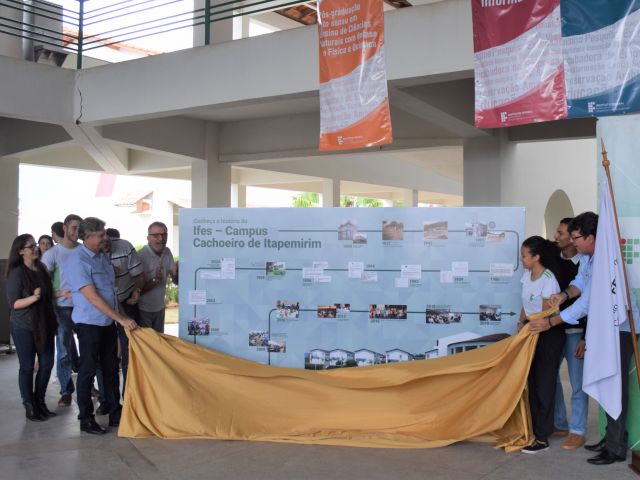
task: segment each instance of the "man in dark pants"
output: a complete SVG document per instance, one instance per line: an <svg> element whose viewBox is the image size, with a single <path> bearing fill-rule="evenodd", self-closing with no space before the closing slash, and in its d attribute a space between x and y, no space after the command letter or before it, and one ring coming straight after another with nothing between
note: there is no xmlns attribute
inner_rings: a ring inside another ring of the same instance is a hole
<svg viewBox="0 0 640 480"><path fill-rule="evenodd" d="M535 332L545 331L552 327L563 323L576 324L579 319L588 313L597 229L598 217L594 212L586 212L579 215L572 220L568 227L573 242L581 256L578 274L564 291L551 297L550 303L558 305L565 301L578 298L573 304L558 315L532 323L531 330ZM627 446L626 424L628 401L628 375L634 340L629 331L629 322L625 322L620 328L620 368L622 379L622 409L618 418L614 419L607 415L606 436L596 444L585 445L585 449L599 453L586 461L594 465L605 465L626 460ZM634 318L638 317L634 309Z"/></svg>
<svg viewBox="0 0 640 480"><path fill-rule="evenodd" d="M145 283L143 266L137 252L130 242L119 238L119 232L115 229L106 229L107 236L104 246L104 252L109 257L115 273L116 290L120 311L133 320L139 322L139 313L137 304L140 297L140 293ZM120 357L123 379L122 396L124 399L124 388L128 367L128 338L122 326L116 325L120 347L121 359ZM96 415L106 415L110 408L104 395L103 375L99 369L97 377L100 392L99 397L100 405L96 411ZM119 375L116 368L113 378L116 401L120 400L120 388Z"/></svg>
<svg viewBox="0 0 640 480"><path fill-rule="evenodd" d="M107 431L95 421L93 405L91 397L91 389L98 365L101 367L104 377L111 379L117 370L117 332L114 321L130 331L138 326L135 321L119 313L115 283L115 274L109 258L103 251L104 244L106 237L105 222L94 217L88 217L80 223L79 233L84 243L78 247L69 258L66 273L74 300L73 321L77 326L80 351L80 362L77 383L77 399L80 412L79 417L81 431L92 434L103 434ZM109 426L119 426L121 409L113 391L113 382L105 381L104 386L105 398L111 407L109 413Z"/></svg>

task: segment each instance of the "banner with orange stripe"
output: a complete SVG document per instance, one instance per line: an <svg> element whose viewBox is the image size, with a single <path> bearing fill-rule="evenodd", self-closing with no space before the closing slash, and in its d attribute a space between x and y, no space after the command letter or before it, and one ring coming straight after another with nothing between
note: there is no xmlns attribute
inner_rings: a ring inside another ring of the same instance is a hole
<svg viewBox="0 0 640 480"><path fill-rule="evenodd" d="M320 110L321 117L319 150L346 150L387 144L392 142L392 135L384 55L384 25L383 2L376 0L320 0L319 5Z"/></svg>

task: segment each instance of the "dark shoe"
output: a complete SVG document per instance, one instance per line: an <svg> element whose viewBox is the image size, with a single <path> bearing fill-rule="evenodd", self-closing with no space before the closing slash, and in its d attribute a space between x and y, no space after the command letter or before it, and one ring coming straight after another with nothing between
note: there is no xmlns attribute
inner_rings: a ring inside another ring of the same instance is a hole
<svg viewBox="0 0 640 480"><path fill-rule="evenodd" d="M607 465L611 464L615 462L623 462L626 460L626 456L619 456L611 453L605 450L599 454L591 458L587 459L587 462L593 465Z"/></svg>
<svg viewBox="0 0 640 480"><path fill-rule="evenodd" d="M119 427L120 423L120 419L110 419L109 422L109 427Z"/></svg>
<svg viewBox="0 0 640 480"><path fill-rule="evenodd" d="M98 415L106 415L110 414L108 405L105 403L100 403L99 407L96 410L95 414Z"/></svg>
<svg viewBox="0 0 640 480"><path fill-rule="evenodd" d="M45 417L54 417L58 414L49 410L45 402L41 402L38 404L38 408L41 414Z"/></svg>
<svg viewBox="0 0 640 480"><path fill-rule="evenodd" d="M584 448L589 451L596 452L603 452L605 448L605 444L606 444L605 438L602 438L600 441L594 444L584 445Z"/></svg>
<svg viewBox="0 0 640 480"><path fill-rule="evenodd" d="M28 420L40 422L44 421L47 419L38 409L34 408L33 404L28 402L24 402L23 404L25 408L25 416Z"/></svg>
<svg viewBox="0 0 640 480"><path fill-rule="evenodd" d="M80 427L81 431L86 433L100 435L106 433L106 429L100 426L95 420L96 419L92 419L87 421L81 422Z"/></svg>
<svg viewBox="0 0 640 480"><path fill-rule="evenodd" d="M60 398L58 402L58 406L65 407L71 406L72 398L70 394L65 394L60 397Z"/></svg>
<svg viewBox="0 0 640 480"><path fill-rule="evenodd" d="M539 441L536 439L532 444L522 449L522 453L529 454L535 454L549 449L549 445L548 442L543 442Z"/></svg>

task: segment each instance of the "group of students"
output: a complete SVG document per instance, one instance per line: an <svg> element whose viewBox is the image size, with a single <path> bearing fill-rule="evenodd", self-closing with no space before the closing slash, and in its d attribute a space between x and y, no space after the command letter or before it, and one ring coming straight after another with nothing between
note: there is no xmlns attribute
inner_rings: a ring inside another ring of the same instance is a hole
<svg viewBox="0 0 640 480"><path fill-rule="evenodd" d="M523 449L523 453L533 454L547 450L551 435L570 433L563 446L566 450L581 447L598 454L586 461L594 465L605 465L625 460L628 448L626 427L628 379L632 340L628 324L620 329L621 345L628 346L621 349L620 362L623 380L622 391L622 412L617 420L607 415L606 436L595 444L585 445L588 399L582 388L582 360L586 348L584 330L588 328L587 315L589 307L591 277L597 230L598 216L592 212L585 212L572 219L563 219L558 228L555 243L535 235L526 239L521 246L521 259L525 272L522 278L522 307L518 328L522 328L529 322L531 334L539 335L528 378L529 396L534 441ZM567 432L566 418L561 418L565 412L558 374L563 357L567 359L572 389L572 418ZM561 312L541 318L534 315L558 306ZM604 320L591 318L591 323Z"/></svg>
<svg viewBox="0 0 640 480"><path fill-rule="evenodd" d="M102 399L97 414L109 415L109 426L118 426L121 408L118 359L121 358L123 378L126 379L128 342L124 330L140 325L162 331L164 327L164 294L168 275L177 283L177 266L167 246L167 226L160 222L153 222L148 229L148 244L138 253L128 241L120 239L116 229L106 229L103 221L94 217L83 218L72 214L64 219L62 236L56 234L56 223L52 227L53 238L43 235L37 244L31 234L18 235L13 241L8 258L6 290L10 313L10 327L19 362L18 382L27 420L42 421L56 415L46 406L45 397L56 355L61 397L57 406L69 406L74 388L72 372L77 372L77 399L80 412L81 431L102 434L107 431L95 422L91 393L96 376ZM151 307L148 312L138 308L143 297ZM78 355L74 333L78 335L80 351ZM161 307L153 309L156 302Z"/></svg>

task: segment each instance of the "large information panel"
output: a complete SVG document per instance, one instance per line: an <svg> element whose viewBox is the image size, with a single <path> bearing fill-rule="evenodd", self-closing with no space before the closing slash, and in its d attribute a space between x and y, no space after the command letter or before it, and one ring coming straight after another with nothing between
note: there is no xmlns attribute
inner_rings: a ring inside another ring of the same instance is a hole
<svg viewBox="0 0 640 480"><path fill-rule="evenodd" d="M312 208L308 209L181 209L180 214L180 336L212 349L259 362L288 367L323 369L432 358L484 346L513 334L520 309L520 280L523 270L518 257L524 229L524 208Z"/></svg>

